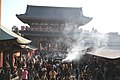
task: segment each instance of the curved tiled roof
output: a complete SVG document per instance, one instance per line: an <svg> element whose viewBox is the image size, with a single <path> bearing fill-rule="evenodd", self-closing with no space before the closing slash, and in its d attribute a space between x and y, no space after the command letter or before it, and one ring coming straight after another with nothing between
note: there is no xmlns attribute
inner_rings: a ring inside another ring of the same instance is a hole
<svg viewBox="0 0 120 80"><path fill-rule="evenodd" d="M82 8L78 8L68 7L57 7L43 6L34 6L28 5L26 10L25 14L15 15L22 21L23 18L35 19L50 20L56 20L60 21L58 20L63 21L61 20L65 21L76 22L85 24L92 20L92 18L86 17L83 15Z"/></svg>
<svg viewBox="0 0 120 80"><path fill-rule="evenodd" d="M92 55L105 58L110 59L116 59L120 58L120 50L113 49L105 48L101 48L94 51L86 53Z"/></svg>
<svg viewBox="0 0 120 80"><path fill-rule="evenodd" d="M20 36L9 30L5 27L0 25L0 41L11 40L15 40L13 39L17 40L18 43L23 44L29 44L31 41Z"/></svg>

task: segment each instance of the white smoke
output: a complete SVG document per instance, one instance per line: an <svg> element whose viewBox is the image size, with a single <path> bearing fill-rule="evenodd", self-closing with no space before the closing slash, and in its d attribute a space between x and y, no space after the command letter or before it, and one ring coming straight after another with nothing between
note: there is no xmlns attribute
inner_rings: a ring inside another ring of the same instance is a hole
<svg viewBox="0 0 120 80"><path fill-rule="evenodd" d="M91 32L84 30L76 28L73 27L75 26L67 25L64 31L63 30L64 36L64 40L63 38L64 42L63 40L64 44L66 44L68 47L67 52L68 52L67 56L64 60L63 58L63 61L70 61L68 62L73 61L80 60L82 57L86 52L87 48L88 48L92 47L94 50L99 48L104 47L106 46L107 38L107 36L103 34L99 33L95 30L92 30Z"/></svg>

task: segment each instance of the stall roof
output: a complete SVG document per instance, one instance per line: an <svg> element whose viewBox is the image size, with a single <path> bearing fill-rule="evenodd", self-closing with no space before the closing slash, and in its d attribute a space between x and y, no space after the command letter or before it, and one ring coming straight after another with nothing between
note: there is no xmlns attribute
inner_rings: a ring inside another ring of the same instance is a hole
<svg viewBox="0 0 120 80"><path fill-rule="evenodd" d="M36 48L36 47L29 44L27 45L20 45L21 48L24 48L32 50L37 50L39 48Z"/></svg>
<svg viewBox="0 0 120 80"><path fill-rule="evenodd" d="M5 27L0 25L0 41L10 40L15 39L16 39L18 43L23 44L27 44L31 43L31 41L20 36L13 32L9 30Z"/></svg>
<svg viewBox="0 0 120 80"><path fill-rule="evenodd" d="M116 59L120 58L120 50L113 49L105 48L100 48L102 49L98 49L94 51L86 53L92 55L94 55L100 57L102 57L110 59Z"/></svg>
<svg viewBox="0 0 120 80"><path fill-rule="evenodd" d="M26 48L29 49L34 50L36 50L39 49L31 45L27 45Z"/></svg>

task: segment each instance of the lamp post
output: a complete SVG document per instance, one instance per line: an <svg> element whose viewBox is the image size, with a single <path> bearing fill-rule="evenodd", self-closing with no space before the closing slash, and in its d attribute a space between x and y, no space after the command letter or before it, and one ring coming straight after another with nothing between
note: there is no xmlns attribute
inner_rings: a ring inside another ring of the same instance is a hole
<svg viewBox="0 0 120 80"><path fill-rule="evenodd" d="M0 53L0 67L3 67L3 54L1 50ZM1 26L1 16L2 4L2 0L0 0L0 28Z"/></svg>
<svg viewBox="0 0 120 80"><path fill-rule="evenodd" d="M0 0L0 26L1 24L1 16L2 4L2 0Z"/></svg>

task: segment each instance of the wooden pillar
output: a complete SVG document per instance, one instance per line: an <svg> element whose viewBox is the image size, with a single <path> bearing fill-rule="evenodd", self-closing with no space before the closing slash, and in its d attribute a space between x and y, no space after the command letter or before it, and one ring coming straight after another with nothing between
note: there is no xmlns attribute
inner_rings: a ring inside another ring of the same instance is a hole
<svg viewBox="0 0 120 80"><path fill-rule="evenodd" d="M9 54L9 62L11 68L13 65L13 53L11 51Z"/></svg>
<svg viewBox="0 0 120 80"><path fill-rule="evenodd" d="M7 55L6 51L3 51L3 68L5 68L5 64L7 59L6 58L6 53Z"/></svg>
<svg viewBox="0 0 120 80"><path fill-rule="evenodd" d="M4 53L0 52L0 67L3 67L3 54Z"/></svg>

